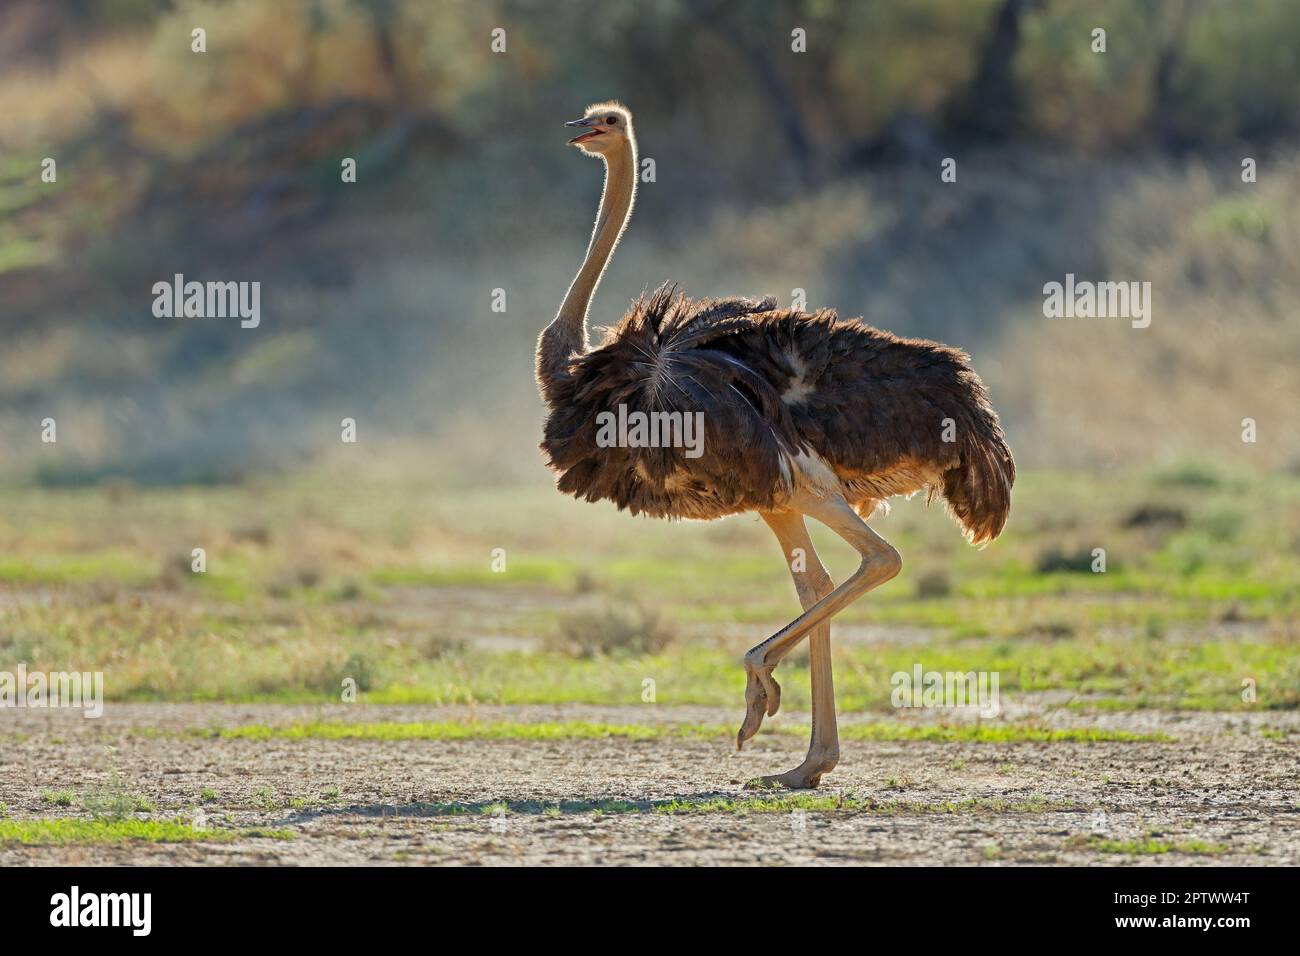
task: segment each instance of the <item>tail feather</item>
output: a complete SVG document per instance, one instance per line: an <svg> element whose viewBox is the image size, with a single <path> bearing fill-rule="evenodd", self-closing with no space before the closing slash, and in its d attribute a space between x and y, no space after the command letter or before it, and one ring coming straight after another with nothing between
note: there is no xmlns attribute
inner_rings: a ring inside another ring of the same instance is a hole
<svg viewBox="0 0 1300 956"><path fill-rule="evenodd" d="M996 416L990 408L975 416L973 427L961 429L965 437L958 466L944 473L941 491L950 511L962 527L970 544L980 545L996 539L1006 524L1011 504L1011 492L1016 473L1014 460Z"/></svg>

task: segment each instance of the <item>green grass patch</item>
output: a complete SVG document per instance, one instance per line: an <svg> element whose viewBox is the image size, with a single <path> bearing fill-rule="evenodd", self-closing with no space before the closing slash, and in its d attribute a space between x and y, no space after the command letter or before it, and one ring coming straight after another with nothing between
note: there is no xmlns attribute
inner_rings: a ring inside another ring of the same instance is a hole
<svg viewBox="0 0 1300 956"><path fill-rule="evenodd" d="M454 496L427 477L336 475L324 471L271 477L243 486L0 488L0 589L0 657L40 670L105 671L109 700L321 702L338 699L342 679L355 678L366 702L381 704L640 704L644 679L655 680L659 703L735 707L745 686L739 654L799 611L788 574L762 521L743 519L705 524L638 523L612 509L579 506L556 494L549 483L464 488ZM1003 693L1071 690L1085 707L1240 710L1300 708L1300 651L1288 629L1300 610L1300 482L1290 475L1231 477L1189 467L1170 475L1026 473L1018 483L1016 512L1006 534L987 550L969 549L939 509L905 501L873 524L904 553L904 574L835 617L837 629L870 627L869 641L834 641L837 698L842 710L890 715L891 675L921 662L927 670L999 672ZM605 625L597 620L588 660L545 641L567 616L594 606L619 606L633 597L675 621L672 644L661 654L610 646ZM777 671L791 711L810 708L805 651L799 649ZM810 530L837 581L855 565L850 549L814 521ZM209 542L209 571L193 575L184 541ZM479 636L523 638L542 646L538 653L475 643ZM493 573L489 556L503 539L513 542L505 573ZM1090 573L1091 550L1103 542L1108 553L1107 573ZM1241 701L1242 678L1256 680L1258 701Z"/></svg>
<svg viewBox="0 0 1300 956"><path fill-rule="evenodd" d="M113 550L86 554L42 554L25 557L0 556L0 582L23 585L45 585L105 582L123 585L143 585L155 579L158 573L158 564L138 554L122 551Z"/></svg>
<svg viewBox="0 0 1300 956"><path fill-rule="evenodd" d="M1009 743L1032 742L1055 743L1170 742L1174 739L1160 732L1152 734L1082 728L1051 729L1035 725L1015 724L911 725L895 723L846 724L838 729L841 740L970 742L968 743Z"/></svg>
<svg viewBox="0 0 1300 956"><path fill-rule="evenodd" d="M230 842L244 835L253 835L284 839L292 837L287 831L240 831L199 829L180 821L98 820L58 819L16 820L0 820L0 843L17 843L25 845L79 845L117 843L132 841L163 843L198 842Z"/></svg>
<svg viewBox="0 0 1300 956"><path fill-rule="evenodd" d="M529 723L515 722L411 722L345 723L313 722L283 726L253 725L222 729L216 732L221 737L259 740L276 739L346 739L392 741L415 740L538 740L624 738L636 740L694 737L713 737L735 732L719 726L701 726L678 724L641 725L574 721Z"/></svg>
<svg viewBox="0 0 1300 956"><path fill-rule="evenodd" d="M384 567L372 571L369 577L370 583L379 586L399 587L403 586L446 587L498 587L504 585L543 585L561 588L571 587L578 567L572 563L554 560L514 558L508 561L505 572L494 572L486 558L477 564L451 561L435 566L416 566Z"/></svg>
<svg viewBox="0 0 1300 956"><path fill-rule="evenodd" d="M414 740L542 740L622 738L636 740L734 738L735 728L728 725L672 723L638 724L616 724L582 721L537 722L511 722L444 721L438 722L379 722L371 723L309 722L281 726L258 724L195 733L254 740L283 739L345 739L391 741ZM1053 729L1027 724L909 725L894 721L843 725L839 735L846 740L885 741L926 741L1003 744L1025 742L1066 743L1094 743L1154 741L1170 742L1168 735L1088 729ZM761 732L795 736L807 735L805 726L768 726Z"/></svg>
<svg viewBox="0 0 1300 956"><path fill-rule="evenodd" d="M1176 842L1152 837L1146 837L1141 839L1125 840L1112 840L1094 839L1089 845L1099 852L1110 854L1131 855L1161 855L1172 853L1195 855L1217 855L1227 852L1228 848L1226 844L1208 842L1196 839Z"/></svg>
<svg viewBox="0 0 1300 956"><path fill-rule="evenodd" d="M1001 692L1071 691L1078 694L1155 701L1167 709L1232 709L1300 707L1300 649L1283 642L1210 641L1190 642L1132 637L1120 639L1076 639L966 640L933 643L922 648L904 644L837 648L835 658L836 697L844 711L890 711L893 673L910 672L918 661L931 671L999 673ZM660 654L576 660L555 654L516 652L459 656L416 664L400 681L382 684L367 698L372 704L638 704L644 678L654 677L659 703L733 706L743 689L743 675L734 652L679 644ZM793 655L777 672L788 706L799 711L810 707L805 659ZM1241 698L1242 675L1253 676L1261 689L1258 704L1244 704Z"/></svg>

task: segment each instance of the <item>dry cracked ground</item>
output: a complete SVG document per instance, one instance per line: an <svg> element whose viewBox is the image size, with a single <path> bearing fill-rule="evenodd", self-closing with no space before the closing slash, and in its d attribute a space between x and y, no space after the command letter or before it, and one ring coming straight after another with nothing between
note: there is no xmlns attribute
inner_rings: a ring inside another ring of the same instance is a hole
<svg viewBox="0 0 1300 956"><path fill-rule="evenodd" d="M341 739L220 736L214 728L283 727L301 723L446 721L704 725L730 724L740 715L703 708L625 707L483 707L475 708L115 703L96 721L68 711L5 710L0 718L0 823L90 819L107 801L133 821L181 821L198 840L27 845L16 836L0 842L0 865L67 864L758 864L1291 864L1300 863L1300 714L1161 713L1089 714L1052 710L1046 718L1059 727L1089 727L1169 738L1097 743L1057 742L845 741L839 767L818 790L790 796L746 793L742 783L758 774L787 769L801 758L805 739L794 732L763 734L737 755L726 737L563 737L555 739ZM778 725L796 732L800 715L780 715Z"/></svg>

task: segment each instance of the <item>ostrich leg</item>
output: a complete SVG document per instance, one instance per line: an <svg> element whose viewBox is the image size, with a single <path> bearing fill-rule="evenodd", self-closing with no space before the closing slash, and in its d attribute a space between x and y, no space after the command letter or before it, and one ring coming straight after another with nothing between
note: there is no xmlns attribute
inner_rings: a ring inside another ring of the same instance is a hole
<svg viewBox="0 0 1300 956"><path fill-rule="evenodd" d="M737 738L737 748L757 731L764 715L775 714L779 704L779 689L771 675L779 661L807 635L866 592L891 579L901 568L901 560L896 550L870 528L842 497L824 499L805 494L791 503L793 508L825 524L857 550L862 558L860 566L846 581L823 596L795 620L747 653L745 659L747 678L746 697L747 713ZM811 660L814 692L814 738L809 758L818 747L817 727L822 726L821 743L835 739L833 700L827 632L824 648L827 653ZM806 760L802 768L769 780L787 786L815 786L821 773L799 773L809 767ZM781 516L778 538L790 533L790 519ZM795 514L805 542L808 536L801 516ZM819 681L816 676L823 672L818 660L823 656L826 681ZM809 567L816 560L809 541L805 549L810 558ZM826 688L820 696L817 690L820 684Z"/></svg>
<svg viewBox="0 0 1300 956"><path fill-rule="evenodd" d="M838 759L838 739L834 704L830 646L830 624L828 619L815 627L810 634L810 670L813 704L811 737L807 757L799 767L785 774L761 778L760 785L765 787L779 785L795 788L816 787L822 774L832 770ZM801 605L806 612L833 590L833 582L819 559L807 530L803 515L792 510L761 515L777 537L791 572ZM750 672L747 680L758 683L760 692L766 693L756 675ZM779 685L775 701L779 705ZM776 713L774 705L768 713Z"/></svg>

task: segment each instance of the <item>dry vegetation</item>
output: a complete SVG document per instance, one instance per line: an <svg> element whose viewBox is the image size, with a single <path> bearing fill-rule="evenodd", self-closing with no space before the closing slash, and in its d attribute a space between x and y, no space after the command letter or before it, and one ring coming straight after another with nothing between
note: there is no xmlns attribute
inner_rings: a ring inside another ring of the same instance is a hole
<svg viewBox="0 0 1300 956"><path fill-rule="evenodd" d="M621 94L635 106L658 179L643 188L638 220L598 299L596 321L612 321L628 298L670 276L694 294L807 292L808 300L901 332L950 340L972 351L1007 419L1014 449L1027 465L1104 467L1210 455L1264 468L1295 465L1300 440L1283 401L1296 354L1297 115L1293 20L1272 2L1148 5L1114 0L1094 9L1029 4L1008 81L1016 89L1005 130L972 129L982 93L979 65L999 3L934 0L906 13L886 5L767 4L733 23L707 3L668 3L648 11L579 1L552 13L513 3L235 2L160 8L150 3L14 4L2 14L11 49L0 70L0 294L6 302L0 363L0 477L64 485L121 477L147 484L236 480L297 463L334 443L343 415L362 421L365 439L400 434L470 474L513 480L530 474L538 409L531 382L531 342L559 301L589 226L592 172L563 150L557 124L595 95ZM142 290L176 272L262 281L266 322L252 333L205 320L159 324ZM1138 332L1118 320L1045 321L1041 286L1065 275L1153 283L1153 327ZM806 23L817 55L785 62L788 22ZM1109 24L1112 50L1102 59L1081 42L1095 17ZM52 415L64 428L59 447L41 446L33 423ZM484 38L494 23L509 25L509 55L492 56ZM353 187L339 184L339 156L357 156L363 174ZM189 53L188 30L209 23L211 52ZM41 184L34 173L45 155L60 159L59 183ZM939 183L938 160L960 157L958 183ZM1259 183L1239 181L1244 155L1259 161ZM1243 417L1259 422L1258 444L1238 441ZM491 289L507 290L507 312L491 312Z"/></svg>

